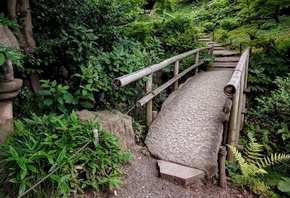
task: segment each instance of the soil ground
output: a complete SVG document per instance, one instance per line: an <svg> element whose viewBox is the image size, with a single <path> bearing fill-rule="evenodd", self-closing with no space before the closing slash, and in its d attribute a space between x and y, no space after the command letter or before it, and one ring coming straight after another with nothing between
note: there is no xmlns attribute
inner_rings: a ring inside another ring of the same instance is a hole
<svg viewBox="0 0 290 198"><path fill-rule="evenodd" d="M110 191L100 192L94 192L90 191L83 197L88 198L117 198L115 197L122 198L246 198L253 198L256 197L246 192L242 192L238 190L231 188L228 183L228 187L224 189L217 186L217 180L211 181L206 180L200 181L190 186L185 187L166 180L159 177L156 162L157 160L147 155L145 149L140 147L130 152L134 156L134 160L129 164L123 167L125 174L122 175L123 184L120 185L120 189Z"/></svg>

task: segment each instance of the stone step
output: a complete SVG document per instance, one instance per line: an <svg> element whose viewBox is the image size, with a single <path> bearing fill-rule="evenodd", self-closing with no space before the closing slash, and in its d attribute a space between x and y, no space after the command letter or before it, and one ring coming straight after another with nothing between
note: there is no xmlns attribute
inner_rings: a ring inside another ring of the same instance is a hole
<svg viewBox="0 0 290 198"><path fill-rule="evenodd" d="M205 173L202 171L197 169L184 166L166 161L162 160L157 160L158 170L159 168L160 177L166 179L170 181L176 182L181 185L187 186L197 182L205 177Z"/></svg>
<svg viewBox="0 0 290 198"><path fill-rule="evenodd" d="M217 57L226 57L240 55L238 54L240 53L231 51L223 50L213 50L213 55L215 55Z"/></svg>
<svg viewBox="0 0 290 198"><path fill-rule="evenodd" d="M198 41L203 42L211 42L211 39L207 38L201 38L203 39L198 39Z"/></svg>
<svg viewBox="0 0 290 198"><path fill-rule="evenodd" d="M226 50L226 48L219 46L215 46L214 45L213 50Z"/></svg>
<svg viewBox="0 0 290 198"><path fill-rule="evenodd" d="M217 43L213 42L207 42L207 45L215 45Z"/></svg>
<svg viewBox="0 0 290 198"><path fill-rule="evenodd" d="M235 68L237 66L238 62L214 62L212 65L212 67L219 67L222 68L220 67L227 68Z"/></svg>
<svg viewBox="0 0 290 198"><path fill-rule="evenodd" d="M215 62L235 62L239 61L240 57L238 56L234 56L230 57L217 57L215 58Z"/></svg>
<svg viewBox="0 0 290 198"><path fill-rule="evenodd" d="M211 71L234 71L234 68L218 68L214 67L209 70Z"/></svg>

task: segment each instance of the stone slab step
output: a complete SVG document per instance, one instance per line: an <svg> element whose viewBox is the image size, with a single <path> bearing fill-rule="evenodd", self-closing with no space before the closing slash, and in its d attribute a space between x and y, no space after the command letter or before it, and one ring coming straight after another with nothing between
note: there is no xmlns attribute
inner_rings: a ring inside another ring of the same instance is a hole
<svg viewBox="0 0 290 198"><path fill-rule="evenodd" d="M215 58L215 62L235 62L239 61L240 57L238 56L234 56L230 57L217 57Z"/></svg>
<svg viewBox="0 0 290 198"><path fill-rule="evenodd" d="M231 68L235 68L237 66L238 62L214 62L212 65L212 67L218 67Z"/></svg>
<svg viewBox="0 0 290 198"><path fill-rule="evenodd" d="M203 42L211 42L211 39L207 38L201 38L203 39L198 39L198 41Z"/></svg>
<svg viewBox="0 0 290 198"><path fill-rule="evenodd" d="M219 46L215 46L214 45L213 50L225 50L226 48Z"/></svg>
<svg viewBox="0 0 290 198"><path fill-rule="evenodd" d="M234 71L234 68L214 68L216 67L212 68L211 67L210 71Z"/></svg>
<svg viewBox="0 0 290 198"><path fill-rule="evenodd" d="M166 161L162 160L157 160L157 164L159 169L160 177L166 179L170 181L176 182L179 184L186 186L197 182L197 180L203 179L205 175L206 174L202 171L197 169L184 166Z"/></svg>
<svg viewBox="0 0 290 198"><path fill-rule="evenodd" d="M213 50L213 55L217 56L218 57L224 57L233 56L240 55L238 54L240 53L231 51L223 50Z"/></svg>

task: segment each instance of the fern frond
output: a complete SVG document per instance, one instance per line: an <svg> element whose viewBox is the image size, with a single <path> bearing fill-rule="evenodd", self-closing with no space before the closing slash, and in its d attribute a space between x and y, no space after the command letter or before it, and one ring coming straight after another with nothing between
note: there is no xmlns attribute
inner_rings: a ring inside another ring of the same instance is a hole
<svg viewBox="0 0 290 198"><path fill-rule="evenodd" d="M235 158L241 166L244 164L245 164L245 160L242 156L240 152L239 152L235 146L231 145L226 145L229 147Z"/></svg>
<svg viewBox="0 0 290 198"><path fill-rule="evenodd" d="M260 169L261 168L268 167L277 163L279 163L283 161L288 160L290 159L290 155L288 154L278 153L280 154L274 153L276 154L271 154L270 156L266 156L262 159L261 159L256 163Z"/></svg>
<svg viewBox="0 0 290 198"><path fill-rule="evenodd" d="M264 193L268 190L269 190L269 186L268 186L263 182L257 180L253 180L250 186L250 189L255 193L259 195L263 194Z"/></svg>
<svg viewBox="0 0 290 198"><path fill-rule="evenodd" d="M261 154L263 146L260 144L254 141L256 141L256 140L251 133L248 133L248 136L249 140L248 144L245 149L245 155L247 156L246 161L250 162L251 163L255 163L257 160L262 159L263 155Z"/></svg>

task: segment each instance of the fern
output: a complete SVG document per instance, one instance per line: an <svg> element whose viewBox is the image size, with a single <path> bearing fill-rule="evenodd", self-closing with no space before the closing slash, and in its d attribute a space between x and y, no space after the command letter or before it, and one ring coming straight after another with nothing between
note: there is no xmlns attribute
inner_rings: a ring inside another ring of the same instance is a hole
<svg viewBox="0 0 290 198"><path fill-rule="evenodd" d="M270 188L262 181L260 181L259 175L267 174L265 168L289 159L290 159L290 154L272 154L269 156L264 156L261 154L263 146L255 141L256 140L251 133L248 134L249 140L248 144L245 149L244 156L239 152L235 146L229 145L228 146L239 164L240 165L241 175L235 175L234 177L238 184L242 186L246 186L250 188L250 190L259 195L263 194ZM280 181L282 190L286 183L284 183L290 181L290 177L289 180L285 180L285 182Z"/></svg>

